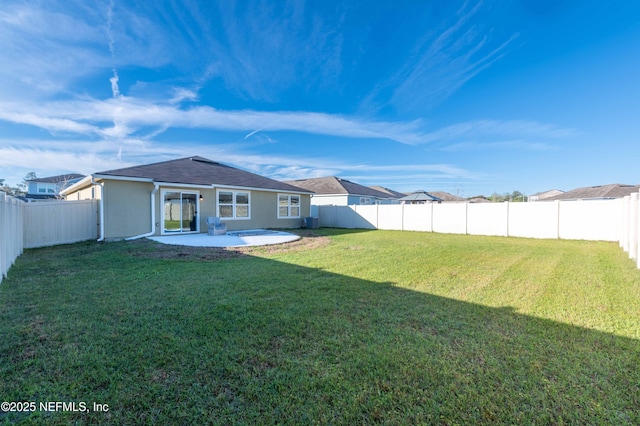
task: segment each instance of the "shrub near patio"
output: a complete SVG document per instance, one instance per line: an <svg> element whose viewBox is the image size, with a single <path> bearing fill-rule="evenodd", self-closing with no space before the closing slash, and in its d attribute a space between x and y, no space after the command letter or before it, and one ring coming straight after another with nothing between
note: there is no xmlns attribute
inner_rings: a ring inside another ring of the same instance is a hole
<svg viewBox="0 0 640 426"><path fill-rule="evenodd" d="M147 423L279 424L320 423L470 424L487 422L545 424L635 424L640 422L640 312L640 274L618 246L610 243L479 237L386 231L322 230L291 245L230 251L161 246L154 242L84 243L25 251L0 287L0 393L6 401L58 401L108 404L108 412L0 412L0 420L29 424L108 423L118 424Z"/></svg>

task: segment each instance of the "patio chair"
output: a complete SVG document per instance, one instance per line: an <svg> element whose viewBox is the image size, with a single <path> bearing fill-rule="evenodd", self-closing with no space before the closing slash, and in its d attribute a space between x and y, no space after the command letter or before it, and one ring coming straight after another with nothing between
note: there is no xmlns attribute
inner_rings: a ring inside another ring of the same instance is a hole
<svg viewBox="0 0 640 426"><path fill-rule="evenodd" d="M222 235L226 235L227 227L225 223L221 222L220 217L207 217L206 221L208 226L208 235L213 236Z"/></svg>

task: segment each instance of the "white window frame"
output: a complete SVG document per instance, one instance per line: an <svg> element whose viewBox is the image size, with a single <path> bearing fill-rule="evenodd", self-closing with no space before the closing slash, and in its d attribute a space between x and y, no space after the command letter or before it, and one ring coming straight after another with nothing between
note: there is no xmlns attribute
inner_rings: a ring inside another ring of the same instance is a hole
<svg viewBox="0 0 640 426"><path fill-rule="evenodd" d="M221 220L251 220L251 191L246 190L242 190L226 189L216 189L216 215L221 218ZM224 203L223 206L232 206L232 216L222 216L220 213L220 209L221 205L219 201L220 193L232 193L232 203L228 204ZM248 211L247 210L248 215L245 217L238 217L237 212L237 194L246 194L248 201L247 207Z"/></svg>
<svg viewBox="0 0 640 426"><path fill-rule="evenodd" d="M52 183L48 183L38 182L36 185L38 194L55 194L56 192L56 185Z"/></svg>
<svg viewBox="0 0 640 426"><path fill-rule="evenodd" d="M367 197L360 197L360 205L370 205L371 203L371 198Z"/></svg>
<svg viewBox="0 0 640 426"><path fill-rule="evenodd" d="M277 196L277 219L296 219L301 217L301 213L302 197L297 194L292 194L279 193ZM291 211L292 207L291 198L296 196L298 199L298 215L291 215ZM280 208L285 206L280 204L280 197L287 197L287 206L286 204L287 211L287 215L280 215Z"/></svg>

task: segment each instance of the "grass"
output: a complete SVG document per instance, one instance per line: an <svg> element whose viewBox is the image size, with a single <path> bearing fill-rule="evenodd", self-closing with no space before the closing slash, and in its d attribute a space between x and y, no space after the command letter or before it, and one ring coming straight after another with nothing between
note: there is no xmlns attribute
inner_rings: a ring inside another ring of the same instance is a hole
<svg viewBox="0 0 640 426"><path fill-rule="evenodd" d="M319 230L320 237L304 239L307 243L234 252L162 246L152 242L86 243L30 250L21 256L0 288L0 393L5 401L58 401L108 404L108 412L52 412L0 413L0 421L30 424L108 423L113 424L199 423L222 424L466 424L489 423L546 424L639 424L640 415L640 273L615 243L537 240L380 231Z"/></svg>

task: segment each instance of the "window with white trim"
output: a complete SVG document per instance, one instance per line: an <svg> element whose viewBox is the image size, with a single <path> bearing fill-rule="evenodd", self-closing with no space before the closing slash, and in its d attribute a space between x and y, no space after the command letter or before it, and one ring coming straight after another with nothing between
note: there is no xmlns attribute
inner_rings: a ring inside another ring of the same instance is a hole
<svg viewBox="0 0 640 426"><path fill-rule="evenodd" d="M55 194L56 192L56 185L52 183L44 183L38 182L37 185L37 192L41 194Z"/></svg>
<svg viewBox="0 0 640 426"><path fill-rule="evenodd" d="M218 204L217 208L218 216L225 219L250 219L250 192L244 191L218 190L217 195L217 200Z"/></svg>
<svg viewBox="0 0 640 426"><path fill-rule="evenodd" d="M300 195L278 194L278 219L295 218L300 218Z"/></svg>

